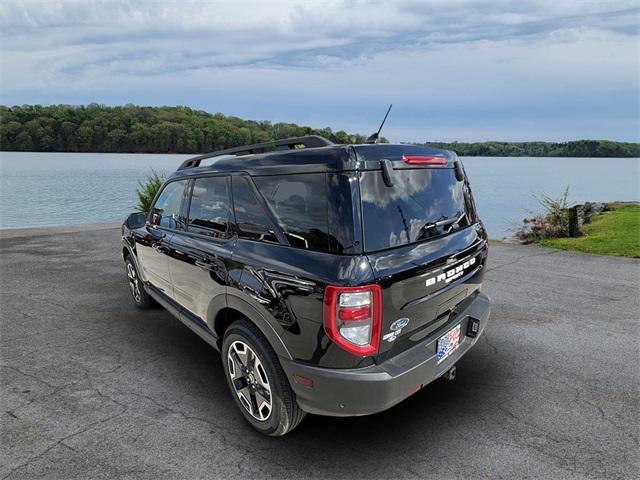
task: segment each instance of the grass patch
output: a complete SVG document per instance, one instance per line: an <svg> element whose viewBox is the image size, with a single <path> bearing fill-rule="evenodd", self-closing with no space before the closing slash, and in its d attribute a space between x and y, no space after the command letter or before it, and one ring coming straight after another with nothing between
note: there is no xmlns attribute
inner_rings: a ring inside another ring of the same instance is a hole
<svg viewBox="0 0 640 480"><path fill-rule="evenodd" d="M537 243L541 245L553 248L605 255L622 256L640 258L640 204L610 204L610 211L594 216L589 224L584 226L584 236L572 238L559 238L542 240Z"/></svg>

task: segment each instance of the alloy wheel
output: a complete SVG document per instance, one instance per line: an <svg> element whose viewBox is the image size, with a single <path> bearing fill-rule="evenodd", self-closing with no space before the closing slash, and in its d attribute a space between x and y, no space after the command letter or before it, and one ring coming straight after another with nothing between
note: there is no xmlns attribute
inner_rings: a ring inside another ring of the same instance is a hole
<svg viewBox="0 0 640 480"><path fill-rule="evenodd" d="M229 346L227 358L227 366L234 390L244 408L256 419L260 421L266 421L270 416L272 409L272 399L270 383L265 370L260 360L252 348L244 342L237 340Z"/></svg>
<svg viewBox="0 0 640 480"><path fill-rule="evenodd" d="M135 268L130 262L127 262L127 274L129 286L130 289L135 301L139 303L141 300L141 294L140 289L139 282Z"/></svg>

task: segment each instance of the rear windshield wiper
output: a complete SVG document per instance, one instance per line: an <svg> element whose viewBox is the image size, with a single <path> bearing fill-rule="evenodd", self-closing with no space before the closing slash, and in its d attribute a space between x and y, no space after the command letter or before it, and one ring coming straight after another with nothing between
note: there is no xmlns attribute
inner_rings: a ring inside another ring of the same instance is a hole
<svg viewBox="0 0 640 480"><path fill-rule="evenodd" d="M426 231L430 230L434 228L450 226L450 228L444 233L449 233L454 226L460 223L467 215L465 212L456 216L448 218L443 219L436 222L427 223L421 227L420 232L421 232L417 239L424 239Z"/></svg>
<svg viewBox="0 0 640 480"><path fill-rule="evenodd" d="M451 225L452 227L458 224L465 218L467 214L466 213L462 213L455 217L450 217L452 218L442 220L436 223L437 226L444 226Z"/></svg>
<svg viewBox="0 0 640 480"><path fill-rule="evenodd" d="M424 225L422 229L432 228L450 225L459 223L466 216L466 212L461 214L457 214L457 216L452 217L443 219L436 222L429 223Z"/></svg>

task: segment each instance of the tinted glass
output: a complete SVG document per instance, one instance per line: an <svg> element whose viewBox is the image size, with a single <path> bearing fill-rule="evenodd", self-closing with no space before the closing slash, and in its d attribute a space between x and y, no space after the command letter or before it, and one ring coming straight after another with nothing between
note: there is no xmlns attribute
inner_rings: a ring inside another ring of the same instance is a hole
<svg viewBox="0 0 640 480"><path fill-rule="evenodd" d="M329 203L328 214L330 251L336 253L343 253L348 254L361 252L361 233L359 213L359 209L353 207L357 204L357 173L352 173L328 173Z"/></svg>
<svg viewBox="0 0 640 480"><path fill-rule="evenodd" d="M318 251L329 251L329 241L327 221L327 197L326 174L301 174L297 175L254 177L254 181L270 207L291 246Z"/></svg>
<svg viewBox="0 0 640 480"><path fill-rule="evenodd" d="M183 228L184 224L182 217L180 215L182 202L184 191L187 181L176 181L167 184L159 196L151 211L150 220L152 224L168 228Z"/></svg>
<svg viewBox="0 0 640 480"><path fill-rule="evenodd" d="M233 177L232 182L236 223L238 228L238 233L239 237L254 240L259 240L271 242L278 242L277 238L274 233L274 229L267 215L262 206L258 201L251 186L246 178L240 177Z"/></svg>
<svg viewBox="0 0 640 480"><path fill-rule="evenodd" d="M205 177L196 179L193 188L189 212L188 225L188 231L194 232L217 238L227 238L229 231L230 207L228 181L228 177Z"/></svg>
<svg viewBox="0 0 640 480"><path fill-rule="evenodd" d="M396 170L393 177L394 183L393 187L386 186L380 171L361 173L361 192L364 226L365 247L367 252L421 241L446 234L470 224L465 196L464 183L456 180L454 169L416 169L414 170Z"/></svg>

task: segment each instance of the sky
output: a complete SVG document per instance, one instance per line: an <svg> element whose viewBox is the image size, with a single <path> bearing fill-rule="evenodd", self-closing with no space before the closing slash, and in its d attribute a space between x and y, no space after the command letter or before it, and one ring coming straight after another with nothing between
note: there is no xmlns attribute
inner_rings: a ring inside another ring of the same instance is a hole
<svg viewBox="0 0 640 480"><path fill-rule="evenodd" d="M635 1L552 0L486 1L455 0L317 1L226 1L61 0L53 1L3 0L0 4L0 103L4 105L37 104L185 105L200 110L258 120L283 121L366 134L376 131L389 103L395 104L382 134L393 141L565 141L585 138L640 141L640 5Z"/></svg>

